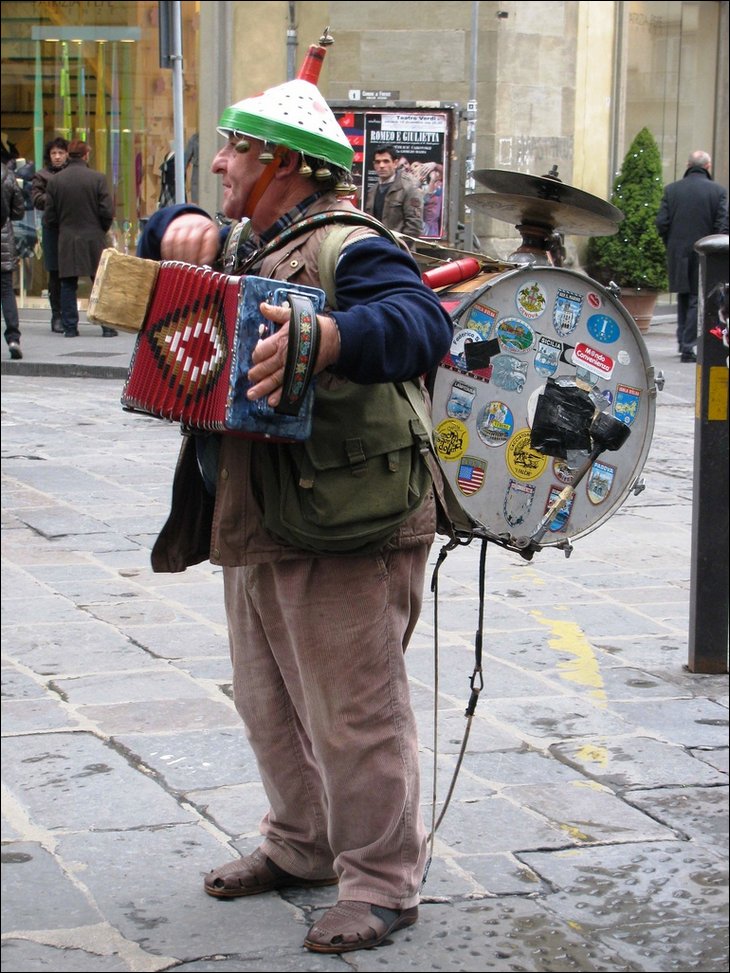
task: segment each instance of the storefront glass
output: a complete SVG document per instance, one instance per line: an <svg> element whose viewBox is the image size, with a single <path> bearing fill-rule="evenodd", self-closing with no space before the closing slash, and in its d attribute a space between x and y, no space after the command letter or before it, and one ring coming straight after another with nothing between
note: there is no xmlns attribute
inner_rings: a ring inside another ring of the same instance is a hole
<svg viewBox="0 0 730 973"><path fill-rule="evenodd" d="M718 3L657 1L627 3L628 13L625 78L620 79L625 95L624 150L641 129L648 126L661 150L665 183L683 176L689 152L698 148L713 153L719 22L719 7Z"/></svg>
<svg viewBox="0 0 730 973"><path fill-rule="evenodd" d="M172 69L160 67L158 2L6 2L2 4L2 128L3 154L16 155L16 168L29 172L43 165L44 144L56 136L87 141L91 147L90 166L106 174L114 201L116 217L111 232L115 247L133 253L141 222L161 205L174 201L174 159L172 155L174 131ZM198 3L181 2L182 27L184 128L187 200L195 199L197 182L197 65ZM29 211L25 222L35 222L39 214Z"/></svg>

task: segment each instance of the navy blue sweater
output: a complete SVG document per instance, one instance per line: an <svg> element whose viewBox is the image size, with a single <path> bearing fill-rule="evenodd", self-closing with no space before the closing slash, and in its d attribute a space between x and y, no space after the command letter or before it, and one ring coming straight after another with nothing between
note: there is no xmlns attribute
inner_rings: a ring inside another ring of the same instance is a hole
<svg viewBox="0 0 730 973"><path fill-rule="evenodd" d="M360 384L408 380L427 372L438 364L450 347L453 331L451 319L440 303L435 293L422 282L418 267L412 257L384 237L364 237L347 247L337 265L335 277L335 293L338 310L331 313L339 328L341 340L340 357L333 371ZM170 221L183 212L206 213L195 206L180 205L163 208L151 217L139 244L138 256L159 261L161 239ZM227 229L221 232L224 239Z"/></svg>

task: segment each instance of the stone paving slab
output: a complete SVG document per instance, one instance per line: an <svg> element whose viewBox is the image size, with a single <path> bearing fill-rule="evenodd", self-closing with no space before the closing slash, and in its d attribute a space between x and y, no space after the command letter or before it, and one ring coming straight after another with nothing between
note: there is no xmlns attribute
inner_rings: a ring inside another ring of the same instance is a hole
<svg viewBox="0 0 730 973"><path fill-rule="evenodd" d="M136 968L117 955L111 956L103 956L89 950L41 943L35 940L27 941L11 938L3 940L2 947L3 969L30 972L51 970L55 973L114 973L114 971L130 971ZM84 930L85 939L89 937L89 930Z"/></svg>
<svg viewBox="0 0 730 973"><path fill-rule="evenodd" d="M166 514L179 437L176 427L120 410L120 379L45 377L3 369L3 970L346 970L703 971L727 970L727 678L686 671L692 506L693 371L671 359L672 328L650 335L668 383L658 402L656 429L645 471L646 487L597 530L578 540L571 558L547 549L528 562L491 544L487 560L483 684L451 801L437 831L418 924L378 950L322 958L300 945L310 922L336 897L335 889L298 890L230 902L209 899L201 888L208 868L255 848L266 800L232 700L220 569L205 563L181 575L152 575L148 551ZM439 573L439 673L434 672L433 595L429 587L407 659L422 756L422 809L428 827L439 817L461 756L478 624L478 542L450 552ZM103 362L104 344L87 331L74 367Z"/></svg>
<svg viewBox="0 0 730 973"><path fill-rule="evenodd" d="M102 915L60 864L58 858L40 844L28 842L3 843L3 929L41 930L92 925L102 920ZM53 895L43 894L43 890L53 889Z"/></svg>
<svg viewBox="0 0 730 973"><path fill-rule="evenodd" d="M708 847L711 851L723 850L726 854L728 850L730 823L728 812L728 785L714 787L701 787L683 786L667 788L660 791L636 789L627 797L634 806L643 810L698 845Z"/></svg>
<svg viewBox="0 0 730 973"><path fill-rule="evenodd" d="M726 775L699 759L684 747L651 738L632 736L621 740L595 739L588 743L570 741L550 747L552 753L592 778L619 790L647 786L654 788L676 786L727 784Z"/></svg>
<svg viewBox="0 0 730 973"><path fill-rule="evenodd" d="M88 733L48 733L5 739L3 747L3 774L5 783L17 796L18 801L32 820L46 831L130 828L189 821L192 816L147 776L141 774L112 746ZM29 765L34 769L31 777L25 770Z"/></svg>
<svg viewBox="0 0 730 973"><path fill-rule="evenodd" d="M58 839L57 852L69 870L86 888L110 923L128 940L140 943L146 952L156 955L175 955L181 959L218 952L266 955L274 943L276 952L297 952L308 927L304 908L295 904L296 892L250 897L227 901L206 896L201 886L205 872L228 859L215 838L204 829L192 824L130 830L66 835ZM333 902L337 893L327 888L310 890L305 902L324 906ZM105 863L104 868L89 867L88 860Z"/></svg>
<svg viewBox="0 0 730 973"><path fill-rule="evenodd" d="M643 844L627 843L566 850L551 854L542 852L520 854L519 858L554 889L545 902L551 911L584 926L611 930L616 924L644 924L659 918L661 922L675 921L687 923L687 935L700 941L699 930L702 921L717 925L727 918L727 860L720 849L716 854L704 847L681 841L670 840ZM702 915L698 917L697 906L699 901L703 902Z"/></svg>

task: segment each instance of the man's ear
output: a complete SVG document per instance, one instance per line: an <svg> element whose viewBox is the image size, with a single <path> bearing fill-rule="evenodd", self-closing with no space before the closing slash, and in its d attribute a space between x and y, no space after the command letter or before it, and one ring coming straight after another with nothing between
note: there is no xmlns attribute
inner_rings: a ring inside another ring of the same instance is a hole
<svg viewBox="0 0 730 973"><path fill-rule="evenodd" d="M299 170L300 162L300 153L293 150L288 150L281 156L281 161L276 171L274 178L278 179L286 177Z"/></svg>

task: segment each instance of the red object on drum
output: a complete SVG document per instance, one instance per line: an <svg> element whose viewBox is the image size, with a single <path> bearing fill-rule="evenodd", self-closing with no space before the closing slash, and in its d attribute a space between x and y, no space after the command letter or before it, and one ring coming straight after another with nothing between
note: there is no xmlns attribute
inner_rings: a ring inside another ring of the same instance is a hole
<svg viewBox="0 0 730 973"><path fill-rule="evenodd" d="M432 289L468 280L480 273L481 265L477 259L472 257L465 257L426 271L422 274L422 280Z"/></svg>

